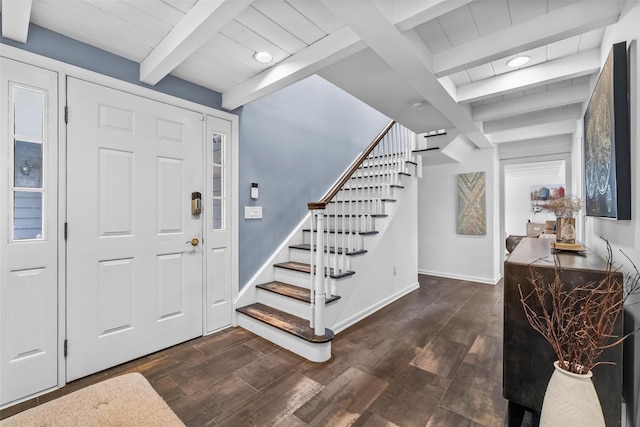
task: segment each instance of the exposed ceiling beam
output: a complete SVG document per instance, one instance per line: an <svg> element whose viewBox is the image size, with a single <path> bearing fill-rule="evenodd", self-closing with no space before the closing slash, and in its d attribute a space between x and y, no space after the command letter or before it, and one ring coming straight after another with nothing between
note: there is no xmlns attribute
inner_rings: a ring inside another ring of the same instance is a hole
<svg viewBox="0 0 640 427"><path fill-rule="evenodd" d="M276 91L313 74L323 68L367 47L354 32L348 27L343 28L327 36L303 50L291 56L278 64L222 94L222 108L232 110L261 97Z"/></svg>
<svg viewBox="0 0 640 427"><path fill-rule="evenodd" d="M492 144L472 120L469 109L459 105L442 86L432 72L421 54L414 49L413 45L377 7L371 1L348 2L324 0L325 6L344 21L365 43L399 75L450 121L457 128L469 138L478 148L490 148Z"/></svg>
<svg viewBox="0 0 640 427"><path fill-rule="evenodd" d="M483 123L483 129L485 133L490 134L497 132L540 124L566 120L571 119L576 120L582 116L582 108L581 104L574 104L568 106L558 107L545 110L527 113L507 118L490 121Z"/></svg>
<svg viewBox="0 0 640 427"><path fill-rule="evenodd" d="M140 81L152 85L156 84L204 44L246 8L254 0L229 0L219 1L199 0L140 64Z"/></svg>
<svg viewBox="0 0 640 427"><path fill-rule="evenodd" d="M524 139L531 139L548 137L567 134L571 134L576 131L577 122L574 118L567 120L548 123L537 124L520 128L506 130L494 133L488 136L494 144L498 144L507 143L515 141L520 141Z"/></svg>
<svg viewBox="0 0 640 427"><path fill-rule="evenodd" d="M441 150L443 155L447 156L457 161L457 162L461 162L466 156L468 154L476 149L474 145L466 136L461 134L457 136L454 140Z"/></svg>
<svg viewBox="0 0 640 427"><path fill-rule="evenodd" d="M519 90L524 90L530 87L553 83L557 81L578 77L594 73L600 69L600 48L595 48L580 53L518 70L478 81L462 85L457 88L458 102L471 102Z"/></svg>
<svg viewBox="0 0 640 427"><path fill-rule="evenodd" d="M394 23L398 29L402 32L409 30L469 3L473 0L456 0L458 1L442 0L414 1L399 1L375 0L376 4L383 14L387 16L388 20Z"/></svg>
<svg viewBox="0 0 640 427"><path fill-rule="evenodd" d="M273 92L313 74L319 70L367 47L358 36L353 37L353 31L347 27L342 29L320 40L307 48L245 82L223 93L223 108L232 110ZM432 0L424 2L411 2L413 8L417 3L420 8L419 17L414 19L403 14L393 23L406 30L427 20L433 19L463 4L469 3L471 0L452 1L448 0Z"/></svg>
<svg viewBox="0 0 640 427"><path fill-rule="evenodd" d="M433 70L436 76L440 77L468 69L483 64L587 32L617 22L620 15L620 6L618 2L601 2L579 1L568 6L557 9L552 12L476 39L472 41L436 54L433 59Z"/></svg>
<svg viewBox="0 0 640 427"><path fill-rule="evenodd" d="M573 141L571 133L533 139L522 140L517 142L503 143L498 145L500 160L535 156L554 155L566 153L570 153Z"/></svg>
<svg viewBox="0 0 640 427"><path fill-rule="evenodd" d="M27 41L32 4L32 0L2 0L2 37L7 38L22 43L26 43Z"/></svg>
<svg viewBox="0 0 640 427"><path fill-rule="evenodd" d="M589 99L589 85L585 83L565 87L549 91L540 92L522 97L515 98L483 105L479 105L472 108L472 116L475 121L486 121L498 119L520 114L577 103L583 102Z"/></svg>

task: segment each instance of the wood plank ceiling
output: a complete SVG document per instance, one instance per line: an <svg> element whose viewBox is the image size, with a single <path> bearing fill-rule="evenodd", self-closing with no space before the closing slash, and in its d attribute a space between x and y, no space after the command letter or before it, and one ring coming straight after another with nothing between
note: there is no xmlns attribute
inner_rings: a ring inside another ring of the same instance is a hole
<svg viewBox="0 0 640 427"><path fill-rule="evenodd" d="M457 160L465 149L513 143L569 144L601 63L600 47L606 26L617 22L626 4L621 0L599 1L583 0L353 0L2 0L2 36L25 42L27 21L140 63L140 80L153 85L169 74L223 93L223 108L234 109L316 73L418 133L447 128L447 137L438 142L448 162ZM531 61L515 69L505 65L510 58L527 55ZM258 51L268 51L274 59L264 65L252 57Z"/></svg>

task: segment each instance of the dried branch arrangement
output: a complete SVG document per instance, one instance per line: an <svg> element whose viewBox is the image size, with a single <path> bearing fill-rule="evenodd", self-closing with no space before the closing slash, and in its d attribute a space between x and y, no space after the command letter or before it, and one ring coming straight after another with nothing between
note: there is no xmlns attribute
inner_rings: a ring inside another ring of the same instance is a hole
<svg viewBox="0 0 640 427"><path fill-rule="evenodd" d="M551 199L547 204L543 206L543 209L549 211L553 212L557 218L571 218L575 217L578 212L582 209L583 205L582 200L578 197L566 195L567 196Z"/></svg>
<svg viewBox="0 0 640 427"><path fill-rule="evenodd" d="M599 364L608 362L596 361L605 349L619 344L627 337L614 335L615 324L624 307L625 300L631 295L640 291L640 273L634 263L627 257L635 270L635 274L629 274L622 279L612 265L613 257L611 247L607 241L608 267L604 277L598 282L570 288L563 283L562 270L556 255L554 280L550 284L531 268L529 281L534 288L526 297L519 284L519 290L526 317L533 328L541 334L551 345L558 359L560 366L573 373L585 374Z"/></svg>

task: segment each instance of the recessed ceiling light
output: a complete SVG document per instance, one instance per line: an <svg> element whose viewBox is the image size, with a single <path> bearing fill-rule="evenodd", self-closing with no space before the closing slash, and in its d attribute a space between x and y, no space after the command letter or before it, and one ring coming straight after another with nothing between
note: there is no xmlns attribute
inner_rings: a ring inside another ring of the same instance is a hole
<svg viewBox="0 0 640 427"><path fill-rule="evenodd" d="M523 55L521 56L517 56L508 61L507 64L510 67L519 67L529 62L530 58L531 57L527 55Z"/></svg>
<svg viewBox="0 0 640 427"><path fill-rule="evenodd" d="M411 103L411 107L415 110L422 110L426 105L427 104L423 101L419 100L416 100Z"/></svg>
<svg viewBox="0 0 640 427"><path fill-rule="evenodd" d="M271 54L268 52L262 51L260 52L256 52L253 56L253 58L257 61L261 63L267 63L271 62L273 58Z"/></svg>

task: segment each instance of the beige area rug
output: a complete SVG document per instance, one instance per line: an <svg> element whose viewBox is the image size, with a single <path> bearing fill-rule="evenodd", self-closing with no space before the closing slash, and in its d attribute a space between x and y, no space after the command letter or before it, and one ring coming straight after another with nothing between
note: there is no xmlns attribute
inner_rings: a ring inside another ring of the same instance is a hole
<svg viewBox="0 0 640 427"><path fill-rule="evenodd" d="M140 373L131 373L115 377L79 390L0 421L0 427L10 427L23 426L36 427L53 426L60 427L83 426L152 426L156 427L165 426L185 426Z"/></svg>

